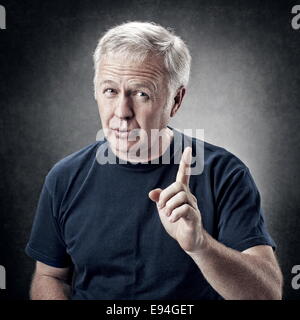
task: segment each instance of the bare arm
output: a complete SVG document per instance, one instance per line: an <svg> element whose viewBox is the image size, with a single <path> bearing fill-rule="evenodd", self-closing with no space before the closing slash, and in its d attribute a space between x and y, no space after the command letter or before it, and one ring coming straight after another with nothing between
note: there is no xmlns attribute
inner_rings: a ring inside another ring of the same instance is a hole
<svg viewBox="0 0 300 320"><path fill-rule="evenodd" d="M159 188L152 190L149 194L150 199L156 202L160 219L167 232L175 239L186 253L192 258L203 274L206 279L217 292L226 299L281 299L282 295L282 275L275 256L271 247L266 245L258 245L241 252L232 249L227 247L210 236L203 227L202 223L201 214L198 207L197 199L191 192L189 188L189 183L191 156L191 148L187 147L182 156L175 182L163 190Z"/></svg>
<svg viewBox="0 0 300 320"><path fill-rule="evenodd" d="M256 246L248 249L242 252L237 251L227 247L212 238L209 234L205 232L203 247L196 253L188 253L192 258L200 269L207 280L216 291L226 299L261 299L278 300L282 298L282 275L275 256L271 247L264 245Z"/></svg>
<svg viewBox="0 0 300 320"><path fill-rule="evenodd" d="M70 268L57 268L49 266L43 263L37 261L36 265L36 269L33 277L30 292L30 296L31 300L68 300L70 296L71 292L71 287L68 282L70 277Z"/></svg>

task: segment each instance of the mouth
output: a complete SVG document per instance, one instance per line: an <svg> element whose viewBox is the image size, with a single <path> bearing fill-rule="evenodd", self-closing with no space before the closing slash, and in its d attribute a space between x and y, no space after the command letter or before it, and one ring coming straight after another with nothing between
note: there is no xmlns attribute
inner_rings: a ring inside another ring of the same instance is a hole
<svg viewBox="0 0 300 320"><path fill-rule="evenodd" d="M117 128L118 129L111 129L114 133L116 137L121 138L123 139L128 138L129 134L130 134L131 130L121 130Z"/></svg>

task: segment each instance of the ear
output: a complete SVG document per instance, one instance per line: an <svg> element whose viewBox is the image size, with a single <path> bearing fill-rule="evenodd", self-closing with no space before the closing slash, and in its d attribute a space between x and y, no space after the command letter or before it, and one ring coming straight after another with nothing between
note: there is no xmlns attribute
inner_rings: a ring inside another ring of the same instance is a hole
<svg viewBox="0 0 300 320"><path fill-rule="evenodd" d="M174 98L172 107L170 115L172 118L175 115L181 105L182 101L186 91L186 88L183 86L182 86L177 90L176 95Z"/></svg>

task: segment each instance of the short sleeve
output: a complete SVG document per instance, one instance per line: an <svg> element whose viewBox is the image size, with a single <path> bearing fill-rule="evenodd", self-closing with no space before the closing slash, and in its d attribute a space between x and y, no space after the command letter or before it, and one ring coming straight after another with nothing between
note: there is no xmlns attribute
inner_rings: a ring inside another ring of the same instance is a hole
<svg viewBox="0 0 300 320"><path fill-rule="evenodd" d="M264 214L261 205L261 200L259 192L253 179L247 167L236 170L225 182L221 193L218 197L218 204L217 202L219 220L218 223L218 240L225 245L239 251L242 251L257 245L269 245L275 250L276 246L275 243L269 234L265 223Z"/></svg>
<svg viewBox="0 0 300 320"><path fill-rule="evenodd" d="M34 259L54 267L67 267L71 265L71 260L66 250L66 246L60 233L58 224L53 214L53 200L45 182L42 189L39 200L31 232L30 238L25 249L26 254Z"/></svg>

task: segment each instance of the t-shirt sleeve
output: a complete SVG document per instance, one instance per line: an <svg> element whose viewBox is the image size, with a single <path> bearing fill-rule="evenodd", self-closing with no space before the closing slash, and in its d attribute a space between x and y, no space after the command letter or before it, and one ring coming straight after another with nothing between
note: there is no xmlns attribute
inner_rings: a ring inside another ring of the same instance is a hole
<svg viewBox="0 0 300 320"><path fill-rule="evenodd" d="M34 259L54 267L67 267L71 265L71 260L66 250L66 246L63 240L58 223L53 212L54 205L53 204L53 199L45 182L42 189L39 200L31 232L30 238L25 249L26 254Z"/></svg>
<svg viewBox="0 0 300 320"><path fill-rule="evenodd" d="M276 247L275 243L268 232L265 222L264 215L261 205L261 198L259 192L248 168L246 167L237 170L224 182L221 193L218 198L218 211L219 215L218 228L218 240L227 246L239 251L242 251L257 245L270 245L275 251Z"/></svg>

